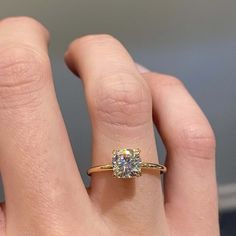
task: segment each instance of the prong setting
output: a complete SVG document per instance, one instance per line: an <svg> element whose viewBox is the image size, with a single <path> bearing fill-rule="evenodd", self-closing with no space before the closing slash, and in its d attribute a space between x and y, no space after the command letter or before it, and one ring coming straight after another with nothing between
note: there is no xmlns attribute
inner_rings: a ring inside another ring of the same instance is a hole
<svg viewBox="0 0 236 236"><path fill-rule="evenodd" d="M141 165L142 161L140 157L140 150L138 149L129 149L123 148L125 149L113 150L112 154L113 154L112 162L113 170L113 176L116 178L130 178L137 177L141 176Z"/></svg>

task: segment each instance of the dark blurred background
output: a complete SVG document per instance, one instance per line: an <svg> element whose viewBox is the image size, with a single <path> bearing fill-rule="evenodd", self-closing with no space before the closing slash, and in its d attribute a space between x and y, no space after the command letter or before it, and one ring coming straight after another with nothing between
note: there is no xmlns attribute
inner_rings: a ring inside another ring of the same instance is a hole
<svg viewBox="0 0 236 236"><path fill-rule="evenodd" d="M217 139L217 176L219 185L221 230L223 236L236 235L236 175L236 151L235 147L236 141L236 104L236 0L200 0L196 1L182 0L149 0L145 1L131 0L101 0L97 1L87 0L42 0L38 1L16 0L0 0L0 18L22 15L32 16L42 22L51 33L50 57L51 55L55 83L58 97L74 150L84 180L87 185L89 181L85 173L90 163L91 131L81 84L67 69L63 61L63 54L70 42L77 37L92 33L108 33L117 37L128 49L135 60L153 70L174 75L183 81L206 114L214 127ZM161 154L164 157L164 150L157 136ZM2 189L0 186L0 198L3 199Z"/></svg>

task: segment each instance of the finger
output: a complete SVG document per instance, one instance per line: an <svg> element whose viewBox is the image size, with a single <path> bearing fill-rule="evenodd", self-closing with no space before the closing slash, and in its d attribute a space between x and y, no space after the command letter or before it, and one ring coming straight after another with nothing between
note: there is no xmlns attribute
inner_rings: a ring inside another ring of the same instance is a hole
<svg viewBox="0 0 236 236"><path fill-rule="evenodd" d="M0 22L0 166L6 198L7 235L17 235L28 232L32 232L30 235L36 235L32 230L37 228L38 235L49 235L50 230L63 225L73 231L79 220L83 219L88 200L85 189L79 176L60 111L57 102L53 85L49 60L47 54L48 32L38 23L32 19L22 17L6 19Z"/></svg>
<svg viewBox="0 0 236 236"><path fill-rule="evenodd" d="M66 55L66 61L71 69L82 77L84 84L87 101L92 122L93 134L93 165L110 164L112 157L112 150L126 147L131 148L140 148L143 161L157 162L157 156L153 129L151 95L146 83L138 72L134 63L127 52L119 42L111 36L103 35L89 36L81 38L72 43ZM90 195L94 203L100 210L106 219L112 223L119 221L120 231L131 229L137 231L137 224L141 232L145 229L148 236L160 226L158 233L165 225L161 188L159 175L143 174L142 177L131 180L114 179L111 173L103 173L92 174L91 191ZM155 220L155 226L146 228L145 226L152 224Z"/></svg>
<svg viewBox="0 0 236 236"><path fill-rule="evenodd" d="M167 149L167 162L168 172L165 176L165 204L168 216L171 222L171 226L175 232L176 228L183 230L181 235L188 235L193 232L197 232L197 235L218 235L217 221L218 223L217 203L215 165L215 141L213 132L206 118L203 114L201 110L180 81L169 76L152 73L145 73L144 75L147 80L152 92L155 122ZM177 236L177 231L172 234Z"/></svg>

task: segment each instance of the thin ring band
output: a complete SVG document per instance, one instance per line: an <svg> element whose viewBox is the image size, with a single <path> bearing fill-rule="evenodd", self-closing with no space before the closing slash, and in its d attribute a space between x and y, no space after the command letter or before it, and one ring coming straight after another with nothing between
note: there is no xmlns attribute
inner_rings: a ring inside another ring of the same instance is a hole
<svg viewBox="0 0 236 236"><path fill-rule="evenodd" d="M142 162L141 164L141 168L143 169L147 169L151 170L150 169L159 171L162 174L166 172L167 170L167 168L163 165L155 163ZM105 164L107 165L102 165L94 166L88 169L87 173L90 177L91 175L91 174L99 172L109 171L113 171L113 166L110 164Z"/></svg>

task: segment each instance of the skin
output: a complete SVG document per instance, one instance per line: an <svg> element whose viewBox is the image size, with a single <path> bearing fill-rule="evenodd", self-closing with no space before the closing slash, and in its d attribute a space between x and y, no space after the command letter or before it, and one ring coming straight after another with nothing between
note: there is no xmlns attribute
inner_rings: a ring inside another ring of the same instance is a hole
<svg viewBox="0 0 236 236"><path fill-rule="evenodd" d="M108 236L124 235L161 236L219 236L217 197L215 169L215 138L211 126L199 107L179 80L171 76L149 71L136 65L124 47L114 37L107 35L91 35L80 38L71 43L65 55L65 60L69 68L82 79L93 129L92 165L111 163L111 150L125 147L140 148L143 160L157 163L158 157L153 128L154 122L167 149L167 170L162 188L159 173L143 173L142 177L130 180L118 180L111 177L111 173L100 173L92 175L90 188L86 189L78 171L55 93L47 50L49 35L47 31L41 24L30 18L19 17L0 20L0 169L5 191L5 203L1 204L0 217L0 236L69 236L76 235L91 236L95 235Z"/></svg>

